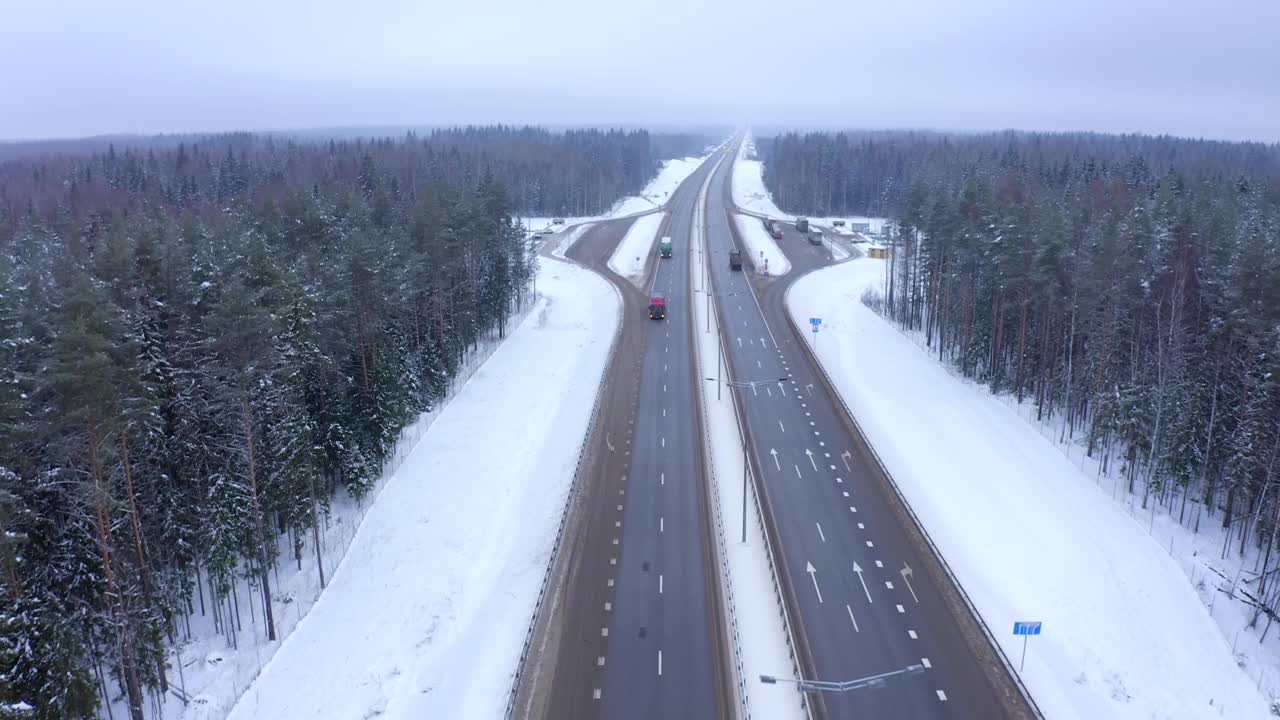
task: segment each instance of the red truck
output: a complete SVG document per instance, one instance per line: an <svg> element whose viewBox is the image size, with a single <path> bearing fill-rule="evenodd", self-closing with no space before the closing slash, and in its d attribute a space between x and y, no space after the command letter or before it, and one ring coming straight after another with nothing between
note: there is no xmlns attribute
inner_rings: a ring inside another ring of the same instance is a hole
<svg viewBox="0 0 1280 720"><path fill-rule="evenodd" d="M774 240L782 239L783 235L782 229L777 221L771 219L762 220L766 230Z"/></svg>
<svg viewBox="0 0 1280 720"><path fill-rule="evenodd" d="M650 319L665 319L666 313L665 298L662 296L652 296L648 307Z"/></svg>

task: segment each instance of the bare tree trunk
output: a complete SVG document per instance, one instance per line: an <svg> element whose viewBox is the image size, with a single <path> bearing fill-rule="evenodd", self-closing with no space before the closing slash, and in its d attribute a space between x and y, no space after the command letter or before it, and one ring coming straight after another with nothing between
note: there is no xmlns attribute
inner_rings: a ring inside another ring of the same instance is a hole
<svg viewBox="0 0 1280 720"><path fill-rule="evenodd" d="M246 443L248 470L254 518L255 532L266 617L267 635L269 641L276 641L276 636L271 601L269 573L266 560L265 539L263 529L263 523L257 483L252 423L248 399L246 397L242 402Z"/></svg>
<svg viewBox="0 0 1280 720"><path fill-rule="evenodd" d="M121 441L122 461L129 506L136 556L142 581L144 601L149 609L153 608L152 585L149 569L146 562L141 529L133 481L126 429L121 432ZM159 686L162 694L168 691L168 685L166 673L165 659L162 654L156 661Z"/></svg>

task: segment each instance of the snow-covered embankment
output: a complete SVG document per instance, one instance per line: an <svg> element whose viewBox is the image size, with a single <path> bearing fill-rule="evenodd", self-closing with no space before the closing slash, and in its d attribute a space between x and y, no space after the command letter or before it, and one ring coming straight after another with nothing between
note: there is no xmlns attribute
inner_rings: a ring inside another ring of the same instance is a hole
<svg viewBox="0 0 1280 720"><path fill-rule="evenodd" d="M339 718L494 718L502 715L508 687L546 567L618 318L619 302L615 290L598 275L565 263L544 260L538 277L539 304L475 374L433 424L372 505L331 585L231 712L232 720Z"/></svg>
<svg viewBox="0 0 1280 720"><path fill-rule="evenodd" d="M655 255L655 243L658 231L664 218L664 213L652 213L635 219L608 262L609 267L617 274L626 278L636 285L642 285L649 262Z"/></svg>

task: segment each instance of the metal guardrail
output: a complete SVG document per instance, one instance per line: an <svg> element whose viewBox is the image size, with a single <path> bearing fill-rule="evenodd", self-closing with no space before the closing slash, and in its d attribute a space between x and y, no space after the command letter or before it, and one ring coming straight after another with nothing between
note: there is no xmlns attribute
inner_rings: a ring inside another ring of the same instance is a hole
<svg viewBox="0 0 1280 720"><path fill-rule="evenodd" d="M858 435L858 439L869 454L908 514L941 567L965 604L966 609L983 633L1014 682L1023 699L1038 719L1044 720L1045 716L1034 700L1025 684L965 589L939 549L876 450L812 347L808 342L800 341L827 387L830 395L835 398ZM794 284L787 288L784 298L784 314L796 337L803 338L804 334L789 310L789 296Z"/></svg>
<svg viewBox="0 0 1280 720"><path fill-rule="evenodd" d="M555 539L535 605L530 618L516 669L513 675L504 714L506 720L513 719L526 665L544 601L559 557L568 517L580 484L584 457L599 415L602 399L602 390L609 375L608 368L612 366L620 345L622 334L621 328L622 314L625 310L625 301L619 289L611 282L605 281L618 298L619 307L618 330L614 336L596 392L591 414L580 447L572 481L567 492ZM568 259L555 261L572 263Z"/></svg>

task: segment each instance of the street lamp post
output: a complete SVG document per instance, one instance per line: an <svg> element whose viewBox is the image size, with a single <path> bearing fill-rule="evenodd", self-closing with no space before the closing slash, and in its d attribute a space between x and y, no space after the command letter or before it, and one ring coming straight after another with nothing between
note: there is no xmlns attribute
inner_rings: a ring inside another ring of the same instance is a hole
<svg viewBox="0 0 1280 720"><path fill-rule="evenodd" d="M743 459L742 513L741 532L741 542L746 543L746 530L748 475L748 457L745 436L742 443ZM721 385L728 385L732 387L753 389L757 386L771 383L775 380L766 380L746 382L738 381L725 381L709 377L705 380L717 383L718 401ZM778 378L776 382L785 382L788 378Z"/></svg>
<svg viewBox="0 0 1280 720"><path fill-rule="evenodd" d="M879 689L884 687L888 678L904 674L913 675L923 673L926 668L921 664L913 664L901 669L867 677L844 681L828 681L782 678L766 675L760 675L761 682L765 684L790 683L795 684L799 692L847 692L864 688Z"/></svg>

